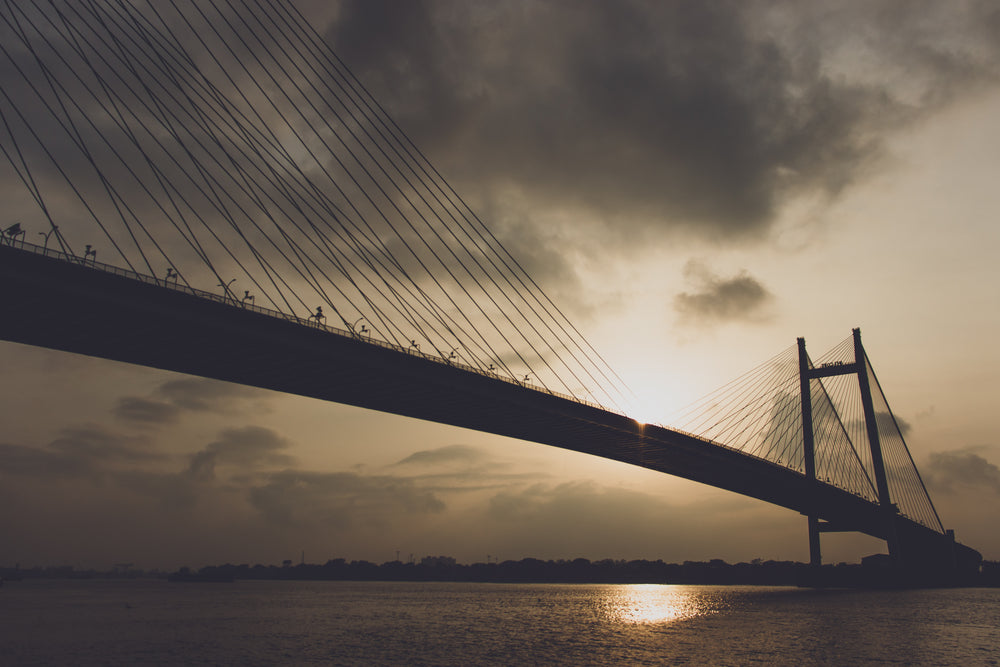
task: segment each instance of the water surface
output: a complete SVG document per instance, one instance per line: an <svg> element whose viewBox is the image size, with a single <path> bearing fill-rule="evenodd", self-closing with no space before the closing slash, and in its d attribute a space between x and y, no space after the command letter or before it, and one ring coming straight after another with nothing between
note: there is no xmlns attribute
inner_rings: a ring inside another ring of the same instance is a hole
<svg viewBox="0 0 1000 667"><path fill-rule="evenodd" d="M908 591L816 591L778 587L715 586L243 581L230 584L173 584L161 581L84 581L10 581L0 591L0 664L154 665L379 664L444 665L494 664L639 665L682 664L743 665L870 664L1000 665L1000 589L959 589Z"/></svg>

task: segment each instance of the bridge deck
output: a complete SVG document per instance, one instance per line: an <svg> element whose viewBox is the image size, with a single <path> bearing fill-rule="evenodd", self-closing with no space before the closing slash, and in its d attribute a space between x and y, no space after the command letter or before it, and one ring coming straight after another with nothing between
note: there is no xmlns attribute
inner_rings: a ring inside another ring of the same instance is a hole
<svg viewBox="0 0 1000 667"><path fill-rule="evenodd" d="M875 504L828 484L808 480L803 474L684 433L637 422L620 414L393 347L280 318L230 301L212 300L168 286L150 277L119 275L76 261L46 256L10 246L0 246L0 282L4 287L0 339L206 377L428 420L592 454L689 479L823 518L832 524L885 539L884 528ZM942 535L900 516L897 528L901 541L937 545Z"/></svg>

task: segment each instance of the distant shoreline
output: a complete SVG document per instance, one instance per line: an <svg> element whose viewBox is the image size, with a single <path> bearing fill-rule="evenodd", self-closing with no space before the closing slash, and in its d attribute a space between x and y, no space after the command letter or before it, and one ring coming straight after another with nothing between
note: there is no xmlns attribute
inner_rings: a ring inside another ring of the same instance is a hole
<svg viewBox="0 0 1000 667"><path fill-rule="evenodd" d="M184 567L173 573L119 566L109 571L76 570L70 566L25 569L0 567L0 579L11 582L26 579L108 579L171 578L175 581L299 580L322 581L375 581L507 583L760 585L846 587L969 586L1000 587L1000 563L986 561L978 576L965 579L899 576L886 568L884 562L826 565L816 571L807 564L791 561L760 561L732 564L719 560L677 563L642 560L612 560L590 561L586 559L547 561L532 558L496 563L459 564L451 557L427 557L418 562L387 561L381 565L367 561L330 560L323 564L246 565L228 564L204 567L196 571Z"/></svg>

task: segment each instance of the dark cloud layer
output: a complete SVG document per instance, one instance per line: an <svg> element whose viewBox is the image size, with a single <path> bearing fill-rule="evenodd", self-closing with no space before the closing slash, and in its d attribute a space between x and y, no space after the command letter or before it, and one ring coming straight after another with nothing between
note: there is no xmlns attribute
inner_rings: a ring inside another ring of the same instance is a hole
<svg viewBox="0 0 1000 667"><path fill-rule="evenodd" d="M709 238L735 240L762 236L788 198L804 194L830 199L848 187L881 152L884 134L997 77L996 11L987 4L839 3L835 7L785 2L575 2L491 3L346 0L327 34L330 43L444 169L485 202L501 201L512 189L527 198L523 206L587 210L601 215L618 233L680 227Z"/></svg>
<svg viewBox="0 0 1000 667"><path fill-rule="evenodd" d="M788 545L801 543L801 526L780 509L735 497L682 507L648 493L586 480L552 484L538 475L512 475L491 450L454 444L416 452L385 468L374 472L306 470L296 466L282 435L256 426L222 431L184 463L175 458L151 460L121 452L148 449L148 443L106 432L102 447L112 457L96 456L101 433L75 428L41 450L0 444L0 470L4 489L18 499L17 508L0 504L0 521L11 539L21 539L31 520L45 523L49 552L70 549L75 524L85 520L88 530L108 534L102 549L91 550L104 560L145 550L145 565L175 566L190 559L266 558L297 553L302 547L319 560L345 555L391 559L392 549L405 548L424 553L447 551L466 559L489 553L511 557L663 558L667 560L718 557L723 542L731 558L789 556ZM935 456L927 467L933 488L960 484L1000 494L1000 471L977 454L959 451ZM74 448L92 452L94 456L74 455ZM90 448L70 443L91 442Z"/></svg>
<svg viewBox="0 0 1000 667"><path fill-rule="evenodd" d="M504 3L445 0L344 0L338 3L302 2L317 28L442 171L540 282L569 291L581 257L606 261L662 241L666 231L729 243L766 238L781 210L798 197L827 202L855 183L880 156L889 134L998 79L997 12L987 3L843 2L831 8L813 3L652 0ZM97 48L106 26L114 33L130 30L93 5L63 3L70 24L82 26L95 56L34 61L35 45L58 35L56 51L71 54L78 37L40 11L27 12L39 25L23 45L12 26L0 30L12 46L0 76L20 116L38 120L14 133L50 203L62 231L75 244L94 242L94 224L78 225L76 189L112 237L127 238L141 220L165 251L143 270L162 276L170 264L196 285L214 287L220 279L201 267L192 246L211 245L213 271L240 276L237 290L255 287L257 302L284 303L260 276L248 281L220 247L258 238L256 225L276 213L275 224L311 211L303 232L350 212L351 224L413 210L401 201L421 188L395 180L375 186L353 180L377 161L366 142L341 144L345 134L364 135L379 125L339 106L315 106L311 96L286 98L294 87L331 75L310 59L292 55L271 13L212 7L210 21L228 26L208 52L196 45L214 29L200 24L198 3L178 3L166 21L204 66L163 76L153 52ZM165 210L178 198L205 220L196 242L166 222ZM77 128L98 151L77 149L75 132L57 131L56 117L42 108L64 104L89 115ZM235 137L261 133L268 144L272 129L287 139L289 155L318 152L304 167ZM415 230L354 237L362 254L431 235L421 226ZM37 94L34 83L51 68L71 83L59 102ZM121 416L137 422L171 418L161 406L133 403L121 406ZM95 64L76 73L108 82L108 95L90 95L68 70L83 60ZM32 236L48 226L23 193L17 198ZM365 299L349 288L344 297L375 326ZM406 271L435 252L402 253L396 258ZM337 168L341 154L360 153L357 166ZM342 188L342 195L314 201L311 191ZM9 171L4 193L22 190L16 171ZM101 153L121 153L130 166L112 160L89 161ZM219 93L228 103L191 104ZM251 115L255 123L236 129L230 123ZM210 96L198 70L213 75ZM23 21L22 10L9 8L12 22ZM70 189L57 171L75 174ZM347 93L317 85L327 97ZM269 88L278 99L273 107L264 100ZM121 252L142 265L130 246ZM112 111L128 108L128 123ZM309 126L301 142L290 139ZM133 143L141 126L141 151Z"/></svg>
<svg viewBox="0 0 1000 667"><path fill-rule="evenodd" d="M87 553L100 564L122 554L146 553L142 566L174 567L191 559L261 558L260 554L291 554L304 547L319 560L347 554L388 559L394 548L451 552L465 560L478 554L502 552L509 557L673 557L674 553L715 555L714 534L700 525L712 517L741 515L740 502L720 513L716 506L682 511L647 493L608 487L590 480L548 485L537 475L510 475L490 452L464 445L417 451L383 472L314 471L280 466L284 440L265 429L248 428L226 431L191 458L191 469L178 469L176 458L152 467L139 460L116 466L99 459L82 461L61 450L0 446L0 471L5 489L18 498L18 510L0 503L0 523L23 552L32 521L46 525L45 549L52 553ZM84 549L75 543L81 521L91 533L106 535L99 548ZM758 554L766 529L742 540L751 557ZM234 473L224 479L209 466L229 463ZM672 548L670 534L684 535L683 547ZM490 482L470 489L467 477ZM649 524L661 527L650 533Z"/></svg>

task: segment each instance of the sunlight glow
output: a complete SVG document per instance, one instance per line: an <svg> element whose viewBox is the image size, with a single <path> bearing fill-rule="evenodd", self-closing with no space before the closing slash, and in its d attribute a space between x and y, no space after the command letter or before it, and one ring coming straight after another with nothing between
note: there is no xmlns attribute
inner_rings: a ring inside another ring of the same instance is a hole
<svg viewBox="0 0 1000 667"><path fill-rule="evenodd" d="M649 393L655 398L639 398L629 403L626 407L626 412L629 417L643 425L651 424L658 425L663 425L667 412L661 404L663 402L656 399L655 394Z"/></svg>
<svg viewBox="0 0 1000 667"><path fill-rule="evenodd" d="M605 605L609 615L617 621L629 624L655 624L686 620L710 613L710 609L705 604L704 598L694 593L690 587L672 585L645 584L641 585L618 586L608 592Z"/></svg>

